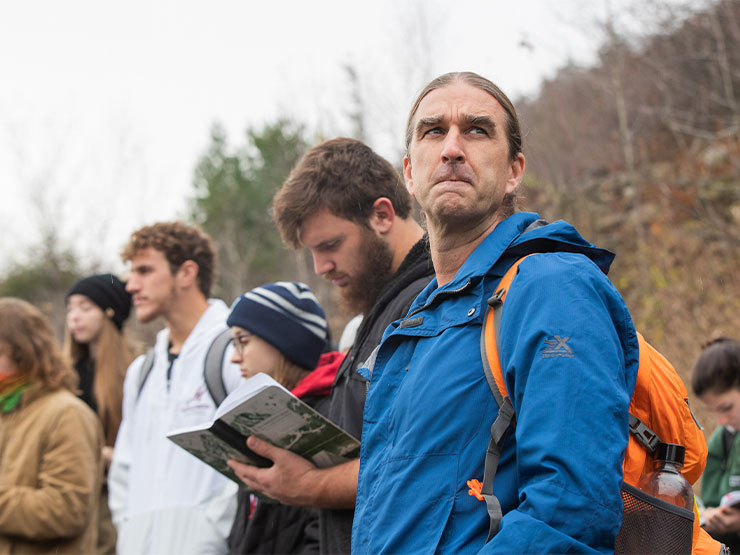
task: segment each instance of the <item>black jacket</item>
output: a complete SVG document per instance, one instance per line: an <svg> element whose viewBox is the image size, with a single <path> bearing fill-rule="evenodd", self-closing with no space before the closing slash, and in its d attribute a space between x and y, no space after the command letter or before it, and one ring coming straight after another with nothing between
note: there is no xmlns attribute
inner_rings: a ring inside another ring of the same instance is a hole
<svg viewBox="0 0 740 555"><path fill-rule="evenodd" d="M356 438L361 438L363 412L368 382L356 371L369 356L379 343L386 328L390 323L406 315L411 304L418 294L432 279L434 272L428 249L428 240L425 235L409 252L398 269L381 291L374 305L362 322L350 351L339 369L333 387L328 415L330 419ZM354 510L321 510L321 552L330 554L349 553Z"/></svg>

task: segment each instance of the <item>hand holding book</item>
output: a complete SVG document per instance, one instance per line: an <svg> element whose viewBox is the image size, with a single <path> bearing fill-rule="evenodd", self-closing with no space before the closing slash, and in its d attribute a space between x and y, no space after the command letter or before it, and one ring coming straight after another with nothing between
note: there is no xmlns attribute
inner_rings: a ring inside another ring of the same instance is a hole
<svg viewBox="0 0 740 555"><path fill-rule="evenodd" d="M255 453L247 447L246 441L249 436L254 436L308 459L319 468L338 465L359 456L359 442L316 411L304 403L266 374L258 374L244 382L226 398L217 410L213 421L189 428L174 430L168 434L168 438L234 481L241 483L227 463L231 459L247 464L263 467L273 464L270 460Z"/></svg>

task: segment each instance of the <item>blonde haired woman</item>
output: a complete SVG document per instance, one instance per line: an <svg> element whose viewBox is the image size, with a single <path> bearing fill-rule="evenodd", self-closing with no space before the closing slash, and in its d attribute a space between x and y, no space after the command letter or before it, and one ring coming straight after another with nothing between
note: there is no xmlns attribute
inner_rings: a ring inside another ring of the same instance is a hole
<svg viewBox="0 0 740 555"><path fill-rule="evenodd" d="M112 274L99 274L81 278L67 292L67 323L65 335L65 353L71 360L79 376L80 382L80 396L98 415L103 426L104 436L103 458L106 471L109 467L118 430L122 416L123 382L126 370L133 357L132 349L122 332L122 327L131 310L131 297L122 281ZM100 501L100 523L98 553L115 553L116 534L108 507L107 488L104 484Z"/></svg>
<svg viewBox="0 0 740 555"><path fill-rule="evenodd" d="M0 298L0 553L90 553L94 551L97 538L97 506L102 474L102 429L94 414L73 392L77 384L77 376L60 351L54 339L50 324L37 308L20 299Z"/></svg>

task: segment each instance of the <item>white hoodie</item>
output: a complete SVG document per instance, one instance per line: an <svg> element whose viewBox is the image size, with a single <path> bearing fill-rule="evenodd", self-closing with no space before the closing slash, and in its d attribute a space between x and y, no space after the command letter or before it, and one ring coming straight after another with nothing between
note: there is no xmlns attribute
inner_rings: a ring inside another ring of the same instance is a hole
<svg viewBox="0 0 740 555"><path fill-rule="evenodd" d="M186 340L179 355L172 364L169 388L167 382L169 329L162 329L156 337L154 364L142 390L138 391L144 356L138 357L128 368L124 384L123 417L115 445L113 459L108 479L109 503L118 532L117 551L119 555L156 553L199 554L228 553L227 538L235 516L237 485L166 438L167 432L173 429L207 422L212 419L216 408L204 382L204 361L207 350L214 338L226 328L227 307L221 300L210 300L208 308ZM227 393L233 390L242 379L237 365L230 363L230 349L226 354L222 371Z"/></svg>

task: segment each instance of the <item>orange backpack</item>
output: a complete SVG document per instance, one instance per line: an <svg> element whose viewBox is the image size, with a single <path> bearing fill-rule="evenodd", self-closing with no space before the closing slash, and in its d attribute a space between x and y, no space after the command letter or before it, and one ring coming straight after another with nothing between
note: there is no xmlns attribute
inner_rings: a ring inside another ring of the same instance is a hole
<svg viewBox="0 0 740 555"><path fill-rule="evenodd" d="M689 407L686 388L671 364L638 333L639 353L638 374L630 405L630 428L629 441L624 457L622 495L624 510L622 527L617 535L616 553L720 553L724 547L700 527L698 514L647 495L636 488L640 476L652 469L652 453L660 442L681 444L685 447L685 462L681 470L684 477L692 484L698 480L706 464L707 448L704 436ZM469 482L470 494L486 502L491 521L489 540L496 533L502 516L500 506L493 492L493 481L506 431L515 427L514 409L509 399L498 354L499 330L503 305L508 290L524 257L515 262L502 278L496 293L487 301L490 307L485 319L481 335L481 351L483 366L490 386L499 407L499 414L491 429L491 440L486 456L483 484L474 479Z"/></svg>

